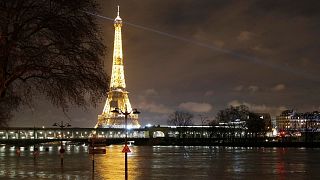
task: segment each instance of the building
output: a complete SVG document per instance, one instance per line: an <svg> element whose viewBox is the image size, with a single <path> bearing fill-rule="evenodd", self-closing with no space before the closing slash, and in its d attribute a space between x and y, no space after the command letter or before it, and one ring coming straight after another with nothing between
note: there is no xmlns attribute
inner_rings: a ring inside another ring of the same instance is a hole
<svg viewBox="0 0 320 180"><path fill-rule="evenodd" d="M107 95L107 98L102 114L98 116L98 121L95 127L110 128L125 128L125 120L124 116L125 115L111 112L117 108L123 112L132 112L132 108L129 99L128 95L128 91L126 91L125 77L124 70L123 56L122 47L122 42L121 29L123 24L119 12L119 5L117 15L114 21L115 34L114 39L113 61L110 85L110 89ZM139 128L140 126L138 119L138 115L131 113L128 116L128 127L135 128Z"/></svg>
<svg viewBox="0 0 320 180"><path fill-rule="evenodd" d="M302 131L303 132L318 132L320 127L320 112L316 111L312 112L307 112L303 113L297 112L293 110L285 110L287 111L283 111L280 115L276 117L276 127L282 136L301 136Z"/></svg>

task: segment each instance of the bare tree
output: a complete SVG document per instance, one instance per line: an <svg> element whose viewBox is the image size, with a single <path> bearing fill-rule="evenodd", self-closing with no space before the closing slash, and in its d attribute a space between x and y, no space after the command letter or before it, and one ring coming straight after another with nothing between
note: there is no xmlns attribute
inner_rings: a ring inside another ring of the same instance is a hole
<svg viewBox="0 0 320 180"><path fill-rule="evenodd" d="M95 104L100 98L105 96L108 86L108 81L103 69L103 63L102 58L104 54L105 48L99 35L99 28L94 17L85 13L85 11L96 12L99 5L93 0L2 0L0 3L0 126L5 124L6 120L10 119L12 112L22 105L31 102L34 97L39 94L44 96L48 99L56 106L66 110L70 104L81 106L85 107L90 104Z"/></svg>
<svg viewBox="0 0 320 180"><path fill-rule="evenodd" d="M246 124L247 127L249 132L252 132L255 136L256 138L259 133L265 133L266 131L266 121L257 114L252 112L249 113L249 118L247 119Z"/></svg>
<svg viewBox="0 0 320 180"><path fill-rule="evenodd" d="M239 105L241 106L230 106L230 107L223 110L220 110L217 114L217 115L216 119L220 122L229 123L227 122L232 122L238 119L241 120L246 120L249 113L249 111L248 107L244 105Z"/></svg>
<svg viewBox="0 0 320 180"><path fill-rule="evenodd" d="M192 118L193 118L193 114L192 114L188 112L180 111L175 111L175 112L169 115L168 124L171 125L180 126L184 126L193 125Z"/></svg>
<svg viewBox="0 0 320 180"><path fill-rule="evenodd" d="M199 114L200 122L201 122L201 126L208 125L209 121L208 116L204 114Z"/></svg>

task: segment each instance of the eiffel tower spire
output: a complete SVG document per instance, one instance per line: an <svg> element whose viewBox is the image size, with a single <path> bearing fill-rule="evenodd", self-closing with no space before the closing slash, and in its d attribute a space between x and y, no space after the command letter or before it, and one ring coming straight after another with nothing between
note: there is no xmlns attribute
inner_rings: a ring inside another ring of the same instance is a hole
<svg viewBox="0 0 320 180"><path fill-rule="evenodd" d="M110 112L116 108L120 109L124 112L131 112L132 110L128 95L126 88L124 70L123 56L122 47L122 35L121 37L122 20L120 17L119 5L117 15L114 21L115 34L114 39L113 61L110 85L110 89L102 114L98 116L98 121L96 127L124 128L125 126L124 117L118 114ZM138 114L130 114L128 120L128 126L135 128L141 127L138 121Z"/></svg>
<svg viewBox="0 0 320 180"><path fill-rule="evenodd" d="M121 34L122 20L120 17L119 12L119 5L118 7L118 11L117 16L114 21L115 34L114 38L114 42L113 61L112 72L110 88L111 90L118 89L118 88L125 89L126 85L125 86L124 69L123 61L122 44L122 38Z"/></svg>

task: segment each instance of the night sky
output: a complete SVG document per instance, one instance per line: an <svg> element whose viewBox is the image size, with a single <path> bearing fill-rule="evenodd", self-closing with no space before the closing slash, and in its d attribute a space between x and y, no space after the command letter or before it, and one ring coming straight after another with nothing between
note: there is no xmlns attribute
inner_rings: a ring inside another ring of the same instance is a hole
<svg viewBox="0 0 320 180"><path fill-rule="evenodd" d="M238 0L146 0L114 1L102 1L100 15L114 19L116 15L117 5L120 4L120 15L124 23L122 30L126 82L132 107L136 107L141 111L140 120L141 124L166 124L169 114L176 110L184 110L192 112L195 116L194 123L200 124L199 114L206 115L210 120L214 117L217 111L225 108L230 105L246 104L254 112L267 112L274 116L286 109L294 109L301 112L320 110L320 80L319 76L320 62L319 58L320 46L320 0L267 0L254 1ZM69 119L58 109L54 108L44 100L40 100L34 108L24 107L19 110L9 126L51 126L54 122L61 121L69 122L75 127L93 127L97 120L97 115L102 113L104 102L87 110L72 108L68 113ZM110 75L111 71L114 31L112 21L106 19L98 18L104 41L107 46L107 55L105 59L106 70Z"/></svg>

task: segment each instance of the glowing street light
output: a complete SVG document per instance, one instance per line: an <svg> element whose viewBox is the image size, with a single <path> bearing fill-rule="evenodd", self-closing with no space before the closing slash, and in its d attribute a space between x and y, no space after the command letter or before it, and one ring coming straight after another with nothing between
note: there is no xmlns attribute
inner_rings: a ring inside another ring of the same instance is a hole
<svg viewBox="0 0 320 180"><path fill-rule="evenodd" d="M125 111L120 110L122 109L116 108L115 109L110 112L112 112L117 114L121 114L124 115L125 119L125 148L127 148L127 136L128 128L127 123L128 115L133 114L140 114L140 112L136 109L131 110L133 111L128 112L127 107ZM128 180L128 168L127 157L127 153L128 151L124 149L125 151L124 150L125 156L125 180Z"/></svg>
<svg viewBox="0 0 320 180"><path fill-rule="evenodd" d="M68 123L63 123L63 122L62 120L60 124L58 123L54 123L53 126L56 126L61 128L61 139L60 144L61 146L59 152L60 152L61 166L63 166L63 154L65 151L65 149L63 147L63 139L64 137L63 128L72 126Z"/></svg>

